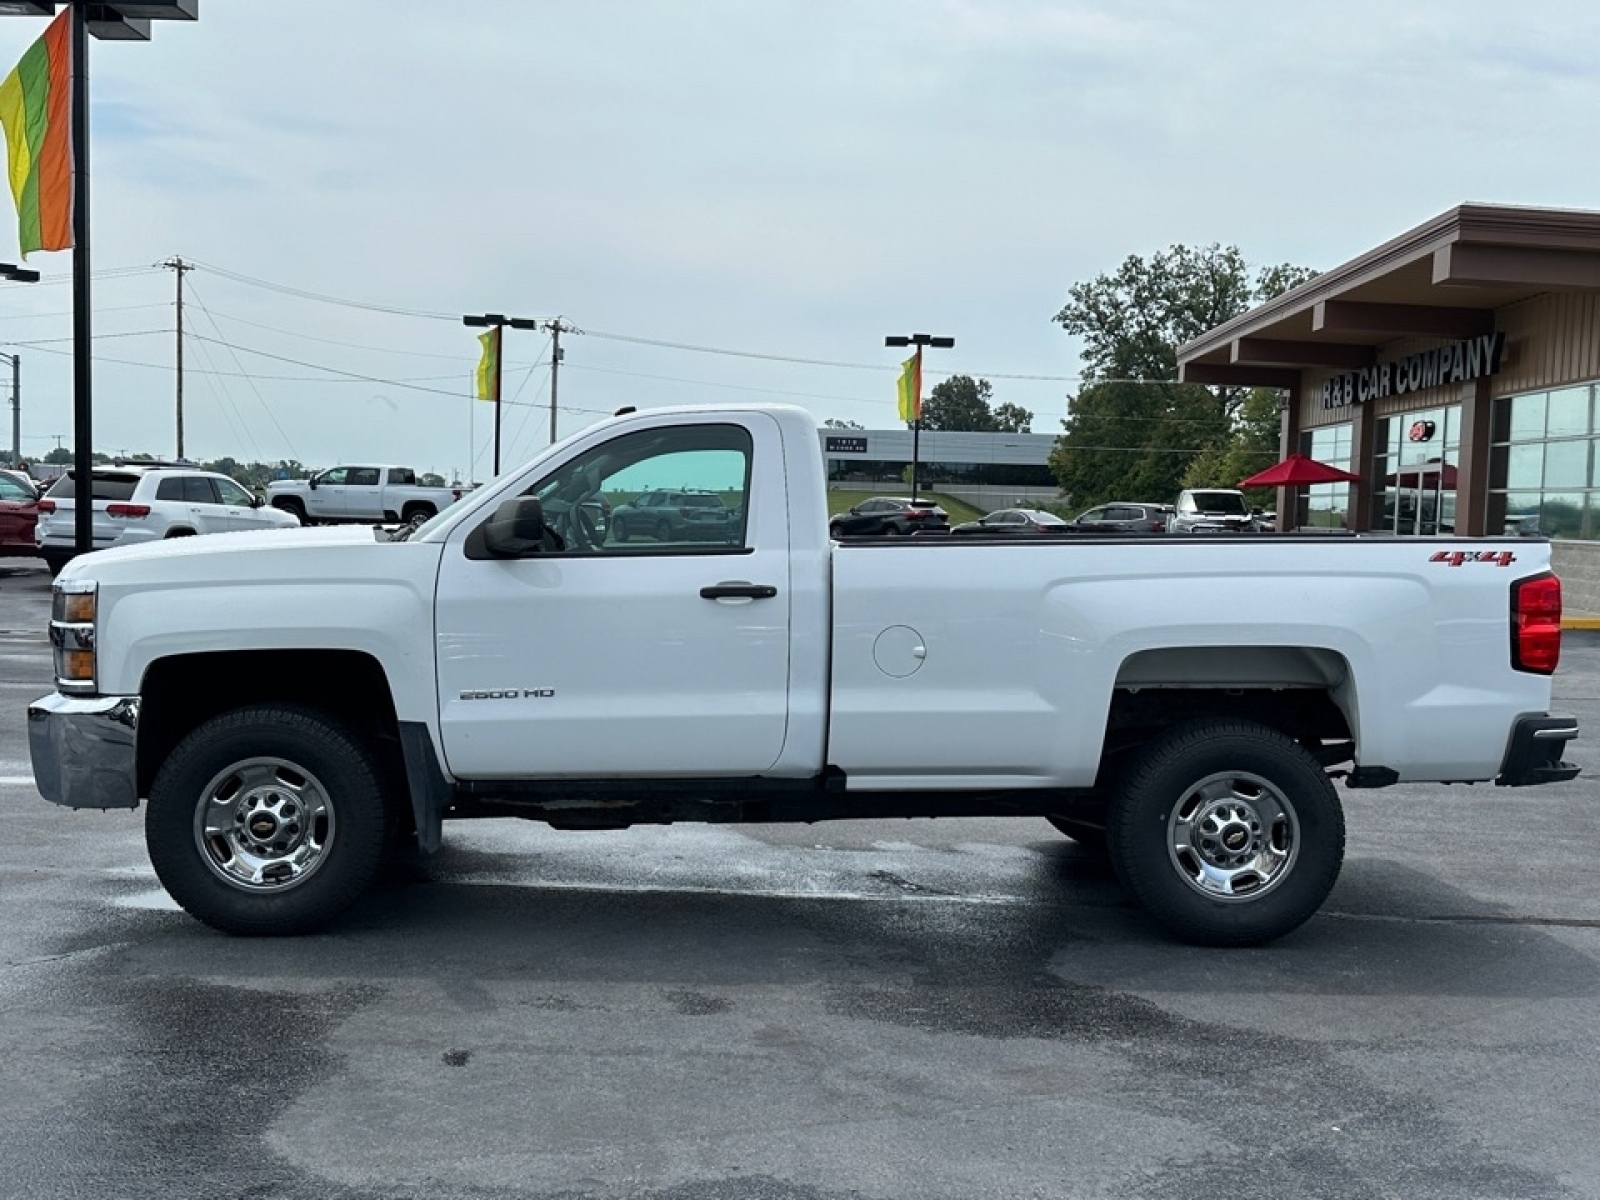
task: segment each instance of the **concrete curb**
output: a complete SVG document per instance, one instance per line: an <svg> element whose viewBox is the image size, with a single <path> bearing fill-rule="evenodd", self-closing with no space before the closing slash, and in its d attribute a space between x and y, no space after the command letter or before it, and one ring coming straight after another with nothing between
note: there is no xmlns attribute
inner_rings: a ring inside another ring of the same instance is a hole
<svg viewBox="0 0 1600 1200"><path fill-rule="evenodd" d="M1575 614L1573 615L1564 615L1561 624L1563 630L1600 630L1600 616L1589 614Z"/></svg>

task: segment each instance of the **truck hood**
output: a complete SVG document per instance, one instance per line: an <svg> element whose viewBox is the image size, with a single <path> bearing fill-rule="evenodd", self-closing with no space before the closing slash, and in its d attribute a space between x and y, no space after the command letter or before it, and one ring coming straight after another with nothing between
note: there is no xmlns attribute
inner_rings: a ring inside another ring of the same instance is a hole
<svg viewBox="0 0 1600 1200"><path fill-rule="evenodd" d="M370 526L350 525L246 531L175 538L96 551L73 558L59 574L62 579L81 577L101 579L135 576L142 580L222 578L245 575L259 576L263 558L286 564L293 555L312 558L326 567L330 577L338 573L332 565L333 557L356 546L404 545L409 543L386 543L386 536Z"/></svg>

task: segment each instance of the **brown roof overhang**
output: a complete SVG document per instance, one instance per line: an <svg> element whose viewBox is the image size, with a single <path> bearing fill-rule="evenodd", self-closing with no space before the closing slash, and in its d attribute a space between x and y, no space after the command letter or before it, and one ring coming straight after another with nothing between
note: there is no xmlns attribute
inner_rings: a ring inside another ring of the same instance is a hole
<svg viewBox="0 0 1600 1200"><path fill-rule="evenodd" d="M1303 369L1354 368L1372 363L1384 344L1411 336L1466 338L1493 330L1495 309L1551 291L1600 290L1600 212L1472 204L1464 204L1223 324L1178 349L1180 379L1186 382L1275 387L1291 387Z"/></svg>

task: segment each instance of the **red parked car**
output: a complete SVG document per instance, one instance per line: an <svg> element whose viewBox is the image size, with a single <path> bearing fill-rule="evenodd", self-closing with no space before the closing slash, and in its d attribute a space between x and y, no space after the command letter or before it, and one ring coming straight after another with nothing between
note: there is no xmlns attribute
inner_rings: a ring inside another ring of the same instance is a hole
<svg viewBox="0 0 1600 1200"><path fill-rule="evenodd" d="M31 479L19 472L0 469L0 556L37 557L39 553L35 538L40 492Z"/></svg>

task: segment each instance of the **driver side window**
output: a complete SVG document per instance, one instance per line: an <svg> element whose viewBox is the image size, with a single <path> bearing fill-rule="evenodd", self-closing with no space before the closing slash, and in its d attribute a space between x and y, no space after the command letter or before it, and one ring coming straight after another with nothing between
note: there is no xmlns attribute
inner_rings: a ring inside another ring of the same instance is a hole
<svg viewBox="0 0 1600 1200"><path fill-rule="evenodd" d="M544 553L579 555L738 553L745 549L752 446L748 431L737 425L693 424L629 432L581 455L529 489L542 502L545 524L561 545Z"/></svg>

